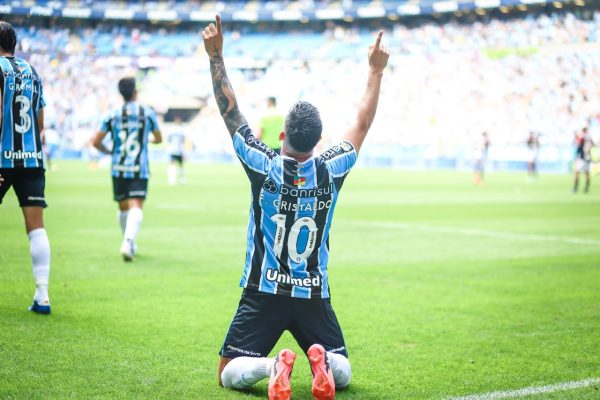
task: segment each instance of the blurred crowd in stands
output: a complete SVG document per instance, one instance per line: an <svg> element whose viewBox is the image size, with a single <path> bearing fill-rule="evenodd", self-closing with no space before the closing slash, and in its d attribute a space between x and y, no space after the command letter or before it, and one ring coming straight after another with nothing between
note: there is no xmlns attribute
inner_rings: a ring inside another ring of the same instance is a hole
<svg viewBox="0 0 600 400"><path fill-rule="evenodd" d="M484 131L491 137L490 159L505 160L527 158L526 140L532 131L539 135L543 158L562 160L569 158L574 135L586 125L597 142L600 135L600 11L579 16L565 12L558 14L525 14L520 18L493 19L468 23L423 21L409 25L386 20L384 41L391 51L390 66L384 81L378 114L366 144L373 154L410 149L404 156L471 160L477 137ZM123 75L136 75L140 80L142 101L150 104L162 115L173 109L200 109L187 124L188 135L199 155L232 154L228 139L212 98L211 81L199 31L201 26L172 28L118 24L74 27L57 23L52 29L23 25L18 29L19 45L17 52L30 60L44 80L47 124L58 133L59 149L81 153L107 110L121 103L115 84ZM320 108L324 122L325 145L335 141L341 136L364 89L366 78L366 50L374 36L374 31L349 24L329 24L323 33L314 28L285 30L285 25L277 25L277 32L226 25L226 62L243 111L255 125L264 110L267 96L277 97L282 114L297 98L310 101Z"/></svg>

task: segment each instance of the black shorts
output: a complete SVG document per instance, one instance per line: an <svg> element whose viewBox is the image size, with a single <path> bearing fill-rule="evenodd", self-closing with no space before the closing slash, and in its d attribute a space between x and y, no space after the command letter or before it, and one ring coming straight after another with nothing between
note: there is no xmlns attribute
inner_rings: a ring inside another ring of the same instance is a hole
<svg viewBox="0 0 600 400"><path fill-rule="evenodd" d="M175 162L182 166L183 163L183 157L182 155L172 154L170 156L172 162Z"/></svg>
<svg viewBox="0 0 600 400"><path fill-rule="evenodd" d="M302 350L306 353L311 345L316 343L320 344L328 351L348 356L342 332L329 299L303 299L265 293L245 288L236 313L232 321L219 354L224 357L233 358L242 356L261 357L267 357L285 330L289 331L297 341Z"/></svg>
<svg viewBox="0 0 600 400"><path fill-rule="evenodd" d="M118 202L128 199L133 198L145 199L147 192L148 179L134 178L121 178L113 177L113 190L114 200Z"/></svg>
<svg viewBox="0 0 600 400"><path fill-rule="evenodd" d="M0 183L0 203L12 185L19 201L20 207L24 207L35 206L44 208L48 206L45 200L45 171L41 168L4 168L0 170L0 174L4 178L4 182Z"/></svg>

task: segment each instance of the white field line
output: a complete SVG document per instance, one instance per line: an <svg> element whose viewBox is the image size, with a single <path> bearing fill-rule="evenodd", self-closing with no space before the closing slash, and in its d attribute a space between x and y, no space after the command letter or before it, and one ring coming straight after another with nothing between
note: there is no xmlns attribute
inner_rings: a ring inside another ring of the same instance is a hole
<svg viewBox="0 0 600 400"><path fill-rule="evenodd" d="M555 242L600 246L600 240L574 237L536 234L509 232L466 228L435 226L399 223L391 222L376 222L356 220L344 221L357 225L393 229L407 230L438 233L457 234L469 236L484 237L500 239L536 241L545 242Z"/></svg>
<svg viewBox="0 0 600 400"><path fill-rule="evenodd" d="M600 378L589 378L581 380L559 383L545 386L535 387L529 387L521 389L503 391L499 391L482 394L470 395L462 397L450 397L445 400L490 400L516 398L535 395L583 388L595 385L600 384Z"/></svg>

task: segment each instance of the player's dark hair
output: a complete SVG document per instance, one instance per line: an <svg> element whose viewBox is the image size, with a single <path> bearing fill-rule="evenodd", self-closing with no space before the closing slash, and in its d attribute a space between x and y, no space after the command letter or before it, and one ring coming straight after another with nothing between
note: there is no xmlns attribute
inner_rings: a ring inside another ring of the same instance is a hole
<svg viewBox="0 0 600 400"><path fill-rule="evenodd" d="M125 101L132 101L135 94L136 88L136 83L135 78L131 77L127 77L121 79L118 84L119 91L123 97Z"/></svg>
<svg viewBox="0 0 600 400"><path fill-rule="evenodd" d="M318 109L310 103L303 101L298 101L292 107L288 113L285 123L285 138L292 149L299 152L308 152L312 150L320 140L322 131L322 123Z"/></svg>
<svg viewBox="0 0 600 400"><path fill-rule="evenodd" d="M267 98L269 105L276 106L277 102L276 97L274 97L272 96Z"/></svg>
<svg viewBox="0 0 600 400"><path fill-rule="evenodd" d="M14 54L17 42L17 37L16 33L11 24L5 21L0 21L0 46L6 53Z"/></svg>

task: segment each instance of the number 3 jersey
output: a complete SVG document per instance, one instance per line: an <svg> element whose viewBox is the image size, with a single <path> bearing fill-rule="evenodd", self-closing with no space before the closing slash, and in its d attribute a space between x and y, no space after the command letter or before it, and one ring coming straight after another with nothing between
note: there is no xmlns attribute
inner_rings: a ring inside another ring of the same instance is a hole
<svg viewBox="0 0 600 400"><path fill-rule="evenodd" d="M41 140L41 131L42 127L38 126L38 116L40 109L45 106L42 87L42 81L34 68L23 59L16 57L9 57L1 56L0 61L0 88L2 92L2 121L0 127L0 168L44 168L44 159Z"/></svg>
<svg viewBox="0 0 600 400"><path fill-rule="evenodd" d="M149 178L148 145L149 133L159 131L156 115L151 108L140 104L134 101L130 101L118 108L114 109L103 121L100 130L102 132L110 132L113 144L112 157L112 176L119 178L138 178L145 179Z"/></svg>
<svg viewBox="0 0 600 400"><path fill-rule="evenodd" d="M244 125L238 129L233 138L234 149L242 163L251 183L252 201L247 236L247 249L245 267L240 286L270 293L302 298L329 298L327 266L329 257L329 232L338 195L344 180L356 161L358 155L351 143L345 142L333 147L325 153L302 162L277 154L255 137L248 126Z"/></svg>

